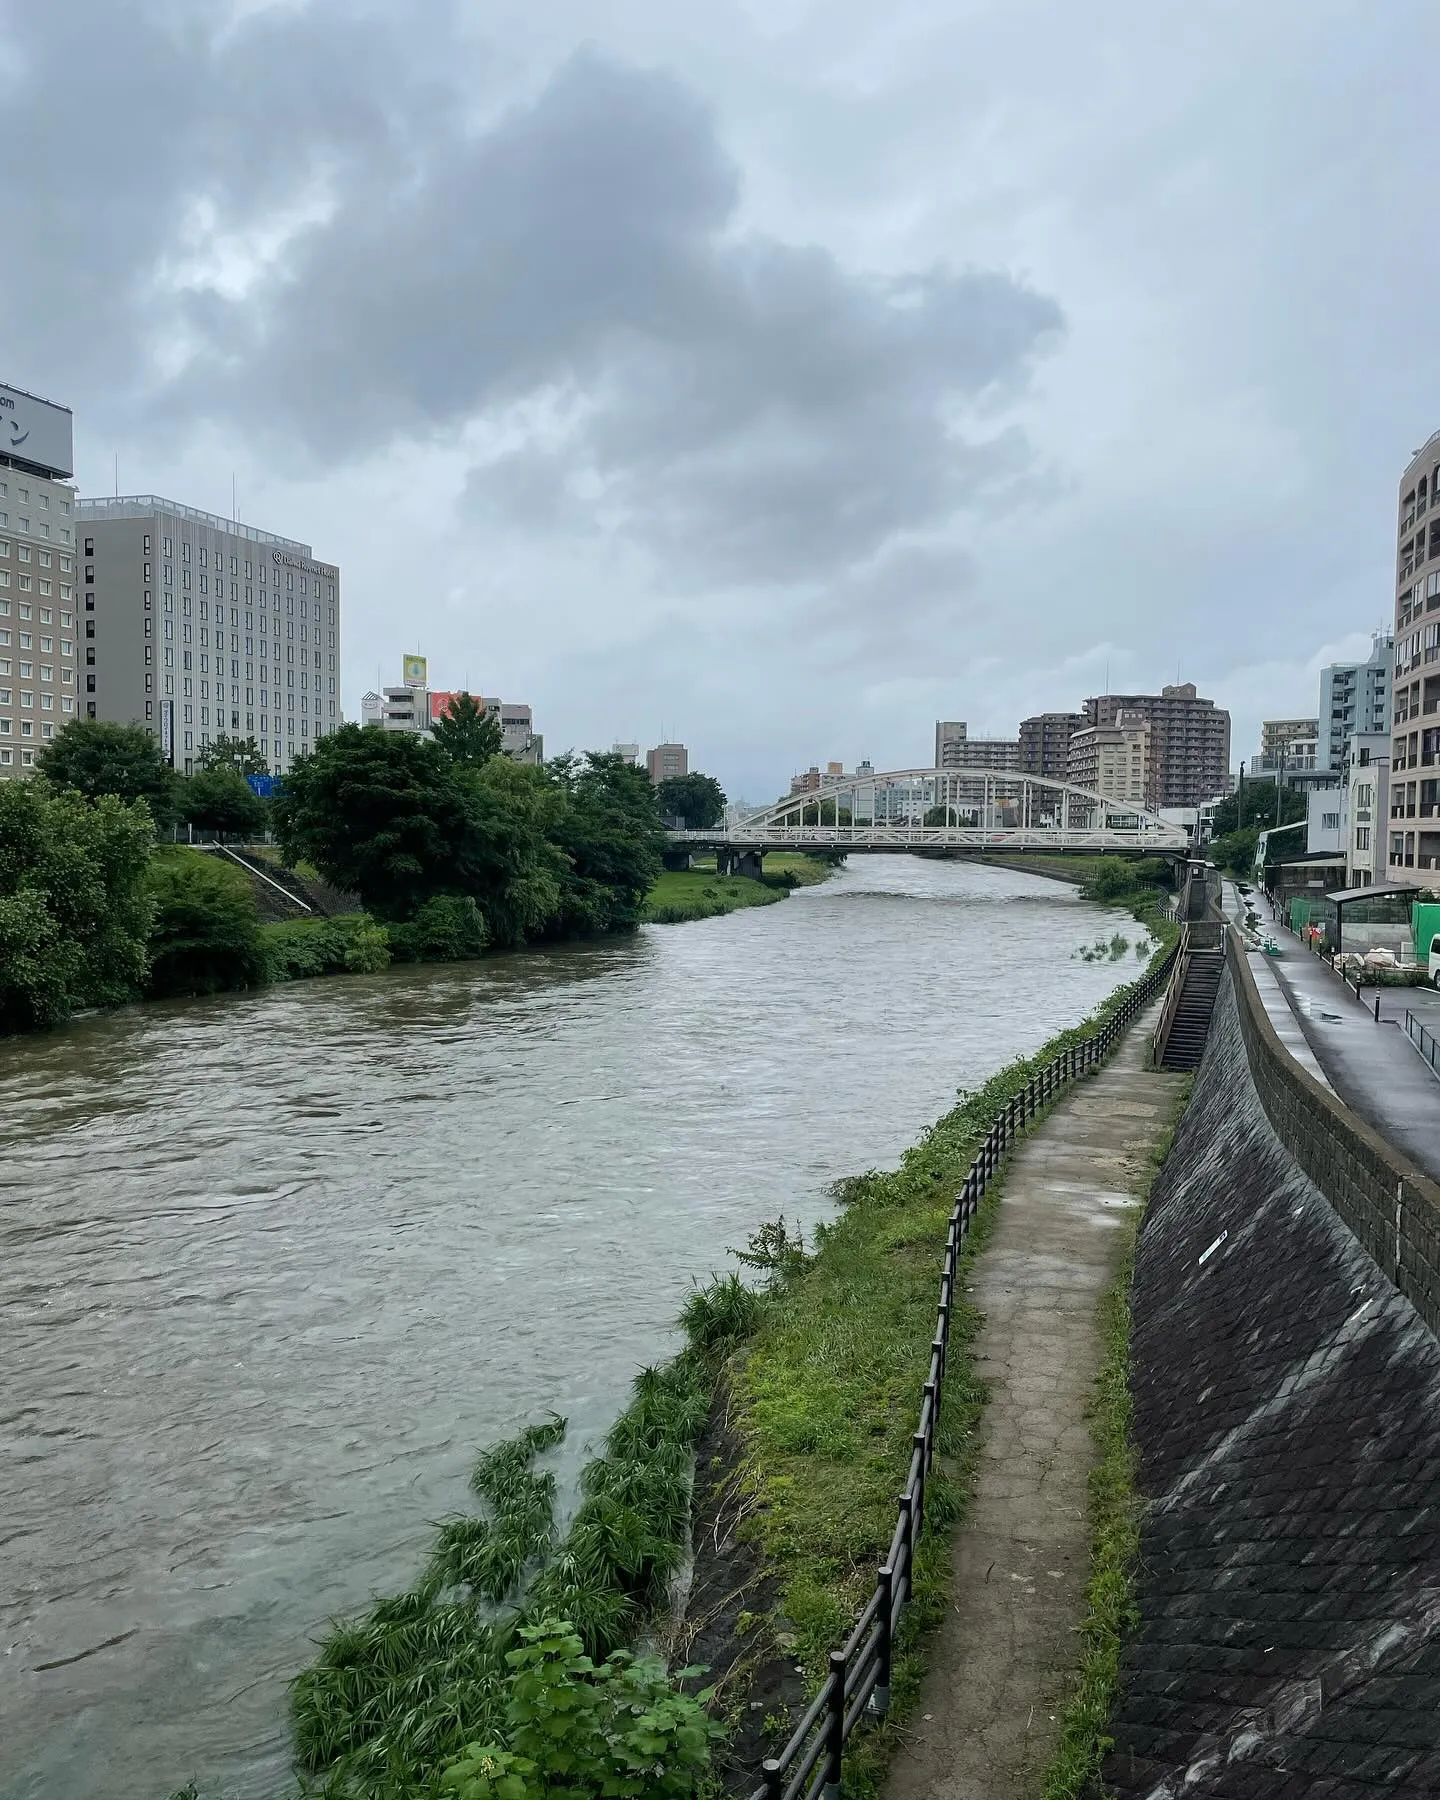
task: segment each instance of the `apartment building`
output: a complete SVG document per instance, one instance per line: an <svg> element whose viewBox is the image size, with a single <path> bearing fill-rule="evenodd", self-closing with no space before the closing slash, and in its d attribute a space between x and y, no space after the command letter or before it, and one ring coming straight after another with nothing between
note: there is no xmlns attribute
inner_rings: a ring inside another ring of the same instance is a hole
<svg viewBox="0 0 1440 1800"><path fill-rule="evenodd" d="M1014 771L1019 768L1020 746L1017 739L992 739L968 738L963 745L964 755L957 762L943 766L999 771Z"/></svg>
<svg viewBox="0 0 1440 1800"><path fill-rule="evenodd" d="M652 783L658 786L663 780L688 775L688 751L682 743L662 743L646 753L646 766Z"/></svg>
<svg viewBox="0 0 1440 1800"><path fill-rule="evenodd" d="M33 769L37 753L79 712L81 692L76 567L77 554L73 460L73 419L69 410L17 388L0 385L0 778L22 778Z"/></svg>
<svg viewBox="0 0 1440 1800"><path fill-rule="evenodd" d="M1390 697L1394 648L1393 633L1388 630L1372 633L1372 651L1366 662L1330 664L1320 672L1317 767L1339 771L1344 759L1347 744L1350 737L1390 731Z"/></svg>
<svg viewBox="0 0 1440 1800"><path fill-rule="evenodd" d="M1198 696L1194 683L1166 685L1159 694L1111 694L1087 699L1084 708L1088 725L1114 725L1122 712L1142 715L1150 724L1150 774L1151 804L1156 807L1197 807L1229 787L1231 715L1212 700Z"/></svg>
<svg viewBox="0 0 1440 1800"><path fill-rule="evenodd" d="M153 495L78 501L85 639L85 700L87 717L145 725L173 766L190 771L199 750L220 735L255 737L276 774L340 723L340 575L337 565L315 559L310 545Z"/></svg>
<svg viewBox="0 0 1440 1800"><path fill-rule="evenodd" d="M1143 809L1149 804L1152 725L1141 713L1120 712L1113 723L1084 726L1070 735L1067 770L1069 783L1118 805Z"/></svg>
<svg viewBox="0 0 1440 1800"><path fill-rule="evenodd" d="M1396 594L1394 622L1388 850L1388 874L1393 879L1414 879L1412 871L1440 868L1440 435L1437 431L1412 458L1400 481L1397 511Z"/></svg>
<svg viewBox="0 0 1440 1800"><path fill-rule="evenodd" d="M1262 720L1260 752L1262 758L1280 758L1288 755L1296 745L1309 746L1311 755L1320 728L1317 717Z"/></svg>
<svg viewBox="0 0 1440 1800"><path fill-rule="evenodd" d="M1049 712L1022 720L1020 724L1018 766L1022 772L1061 782L1068 780L1070 741L1075 732L1087 725L1084 715L1072 712Z"/></svg>

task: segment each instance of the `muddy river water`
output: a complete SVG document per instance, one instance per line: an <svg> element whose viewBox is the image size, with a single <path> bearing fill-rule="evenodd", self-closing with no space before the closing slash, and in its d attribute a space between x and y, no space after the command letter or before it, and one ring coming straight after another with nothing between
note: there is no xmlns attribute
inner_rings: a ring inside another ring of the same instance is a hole
<svg viewBox="0 0 1440 1800"><path fill-rule="evenodd" d="M194 1774L204 1795L270 1800L286 1788L285 1687L325 1618L415 1575L433 1520L461 1505L476 1448L552 1407L570 1416L569 1472L614 1416L638 1367L673 1348L672 1320L686 1293L767 1217L823 1218L834 1178L893 1160L956 1094L1085 1014L1138 963L1080 960L1078 948L1136 925L1036 876L898 857L863 859L782 904L606 943L129 1010L0 1047L0 1790L3 1800L160 1800Z"/></svg>

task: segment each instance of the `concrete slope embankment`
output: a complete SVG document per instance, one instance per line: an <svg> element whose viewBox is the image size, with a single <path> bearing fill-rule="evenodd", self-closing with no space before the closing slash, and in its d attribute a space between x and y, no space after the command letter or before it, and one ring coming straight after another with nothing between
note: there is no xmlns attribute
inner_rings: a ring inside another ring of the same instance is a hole
<svg viewBox="0 0 1440 1800"><path fill-rule="evenodd" d="M1140 1624L1124 1655L1106 1785L1137 1800L1205 1796L1344 1799L1440 1793L1440 1344L1271 1130L1251 1076L1233 976L1227 972L1193 1099L1153 1193L1139 1246L1133 1302L1135 1422L1146 1511L1139 1578Z"/></svg>

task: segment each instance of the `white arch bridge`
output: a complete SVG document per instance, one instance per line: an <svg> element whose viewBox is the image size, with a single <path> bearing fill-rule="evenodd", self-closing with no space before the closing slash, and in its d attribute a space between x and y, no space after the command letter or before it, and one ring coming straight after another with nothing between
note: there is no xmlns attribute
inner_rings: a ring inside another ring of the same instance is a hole
<svg viewBox="0 0 1440 1800"><path fill-rule="evenodd" d="M826 780L822 789L795 794L742 820L705 830L676 830L668 834L674 850L715 850L722 869L757 866L766 851L788 849L858 852L968 852L1186 855L1190 841L1186 829L1162 820L1154 810L1109 799L1065 782L1020 772L977 768L903 770Z"/></svg>

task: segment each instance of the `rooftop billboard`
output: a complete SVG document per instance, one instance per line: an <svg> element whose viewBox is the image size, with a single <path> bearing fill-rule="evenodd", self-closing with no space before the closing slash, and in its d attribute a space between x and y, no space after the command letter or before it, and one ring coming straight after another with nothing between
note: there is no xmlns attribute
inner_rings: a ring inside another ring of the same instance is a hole
<svg viewBox="0 0 1440 1800"><path fill-rule="evenodd" d="M0 453L22 460L60 478L72 478L74 471L72 414L69 409L54 405L25 392L0 384Z"/></svg>

